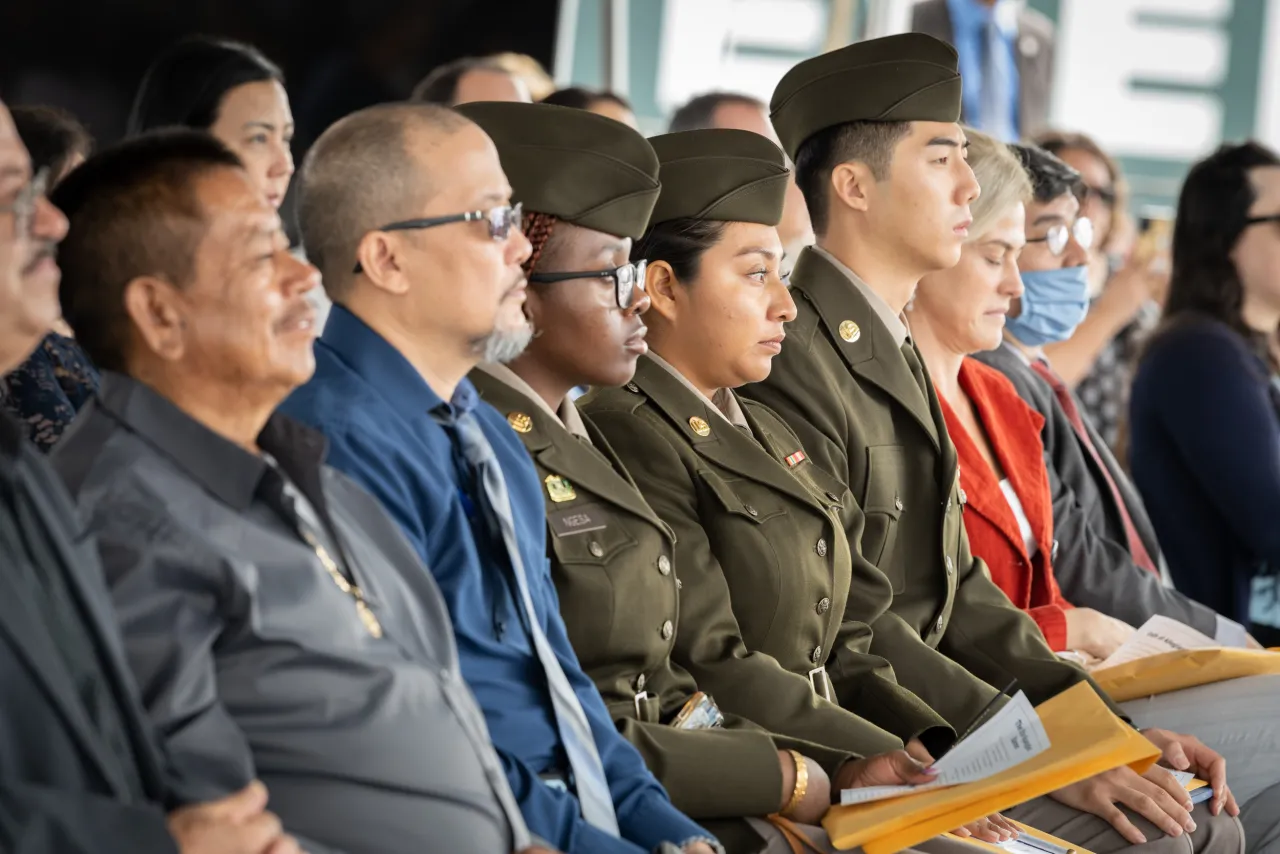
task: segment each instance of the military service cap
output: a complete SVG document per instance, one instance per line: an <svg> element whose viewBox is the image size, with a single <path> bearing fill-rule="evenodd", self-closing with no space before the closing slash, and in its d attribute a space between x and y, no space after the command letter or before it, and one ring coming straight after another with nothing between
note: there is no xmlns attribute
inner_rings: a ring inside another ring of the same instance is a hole
<svg viewBox="0 0 1280 854"><path fill-rule="evenodd" d="M750 131L731 129L704 129L665 134L650 139L661 164L660 175L662 191L649 225L680 218L692 218L776 225L781 219L788 174L783 152L766 137Z"/></svg>
<svg viewBox="0 0 1280 854"><path fill-rule="evenodd" d="M841 124L858 121L898 122L903 121L958 122L961 110L961 81L956 50L939 39L920 33L906 33L857 43L801 62L786 73L775 89L770 105L772 122L788 154L794 158L802 143L817 132Z"/></svg>
<svg viewBox="0 0 1280 854"><path fill-rule="evenodd" d="M658 159L645 137L625 124L587 111L554 105L507 102L474 102L455 107L457 111L480 126L494 142L504 171L513 189L513 199L523 204L526 210L549 214L570 223L618 236L636 238L642 235L659 194Z"/></svg>

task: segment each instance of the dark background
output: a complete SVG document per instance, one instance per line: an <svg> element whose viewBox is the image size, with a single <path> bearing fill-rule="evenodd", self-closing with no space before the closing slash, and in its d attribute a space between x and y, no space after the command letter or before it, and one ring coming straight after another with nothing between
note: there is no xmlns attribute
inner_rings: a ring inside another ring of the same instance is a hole
<svg viewBox="0 0 1280 854"><path fill-rule="evenodd" d="M309 144L335 119L366 105L407 97L415 83L434 67L455 58L510 50L531 55L551 67L558 3L554 0L0 0L0 97L11 104L51 104L69 109L89 127L101 146L122 135L134 91L151 59L167 44L189 33L219 35L253 43L284 70L297 126L294 154L299 160Z"/></svg>

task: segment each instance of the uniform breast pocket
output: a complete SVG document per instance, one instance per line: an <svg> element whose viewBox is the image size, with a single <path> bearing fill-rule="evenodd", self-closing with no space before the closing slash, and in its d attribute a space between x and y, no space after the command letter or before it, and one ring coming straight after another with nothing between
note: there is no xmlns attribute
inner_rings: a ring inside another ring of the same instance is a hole
<svg viewBox="0 0 1280 854"><path fill-rule="evenodd" d="M587 671L608 662L620 611L626 605L620 599L626 589L617 573L634 560L631 553L637 548L637 541L607 509L598 504L584 504L568 507L554 507L547 512L550 543L553 554L552 575L560 602L560 608L571 642Z"/></svg>
<svg viewBox="0 0 1280 854"><path fill-rule="evenodd" d="M559 506L549 510L547 517L552 546L556 556L562 563L606 565L624 551L636 545L636 541L602 504Z"/></svg>
<svg viewBox="0 0 1280 854"><path fill-rule="evenodd" d="M901 593L905 586L905 572L893 562L899 524L905 504L901 492L905 468L904 451L902 446L873 446L868 449L867 483L862 504L866 522L861 546L863 556L881 570L892 583L894 593Z"/></svg>
<svg viewBox="0 0 1280 854"><path fill-rule="evenodd" d="M786 514L787 510L767 488L743 479L727 479L711 472L699 471L700 479L715 500L715 504L732 518L749 524L754 527Z"/></svg>

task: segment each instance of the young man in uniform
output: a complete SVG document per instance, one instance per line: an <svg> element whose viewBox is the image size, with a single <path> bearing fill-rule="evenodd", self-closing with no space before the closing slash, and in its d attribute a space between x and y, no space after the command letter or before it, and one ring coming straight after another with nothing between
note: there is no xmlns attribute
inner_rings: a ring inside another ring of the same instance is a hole
<svg viewBox="0 0 1280 854"><path fill-rule="evenodd" d="M962 90L955 50L930 36L907 34L864 42L805 61L786 74L771 99L772 120L795 166L819 243L798 258L792 280L798 312L768 381L743 391L780 412L797 432L809 457L849 485L866 515L861 551L890 579L894 593L892 614L975 676L996 686L1016 680L1036 704L1088 677L1052 654L1033 622L1012 605L971 554L964 528L956 457L935 394L902 316L920 277L957 264L979 188L965 158L965 136L958 123ZM1189 833L1197 851L1240 844L1221 758L1190 737L1150 729L1145 733L1175 766L1214 771L1218 782L1212 804L1191 814L1189 799L1168 773L1156 767L1144 779L1127 768L1114 770L1012 810L1009 815L1104 854L1155 839ZM933 684L895 652L894 637L878 631L872 648L890 660L900 681L948 718L959 717L945 684ZM1169 838L1163 844L1185 846L1184 840Z"/></svg>

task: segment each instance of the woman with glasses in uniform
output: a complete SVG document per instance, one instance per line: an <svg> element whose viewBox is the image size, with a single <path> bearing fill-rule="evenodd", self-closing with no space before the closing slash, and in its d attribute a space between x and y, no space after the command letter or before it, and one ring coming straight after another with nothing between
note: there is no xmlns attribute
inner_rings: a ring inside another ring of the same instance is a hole
<svg viewBox="0 0 1280 854"><path fill-rule="evenodd" d="M921 759L945 750L955 738L955 729L916 695L896 683L888 661L869 653L872 623L886 610L892 591L879 570L850 551L847 528L860 528L862 517L845 486L810 463L794 434L770 409L738 398L733 388L765 377L796 308L779 273L782 251L777 232L788 180L783 153L771 142L751 132L720 129L667 134L651 140L661 162L662 192L644 237L632 249L632 259L647 259L646 294L650 301L649 353L638 360L634 379L621 388L598 388L584 400L583 410L617 453L653 509L675 532L675 564L683 585L672 657L725 709L776 731L863 753L908 746ZM996 693L927 646L904 626L899 635L915 638L911 653L968 703L968 714L978 713ZM962 830L996 842L1007 830L999 817ZM865 720L883 729L868 745Z"/></svg>

